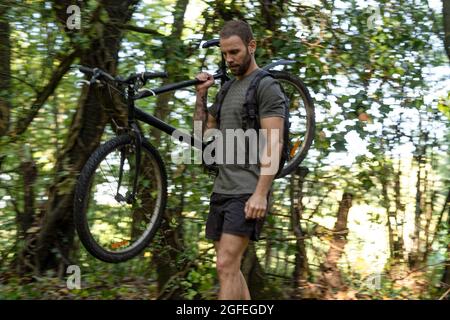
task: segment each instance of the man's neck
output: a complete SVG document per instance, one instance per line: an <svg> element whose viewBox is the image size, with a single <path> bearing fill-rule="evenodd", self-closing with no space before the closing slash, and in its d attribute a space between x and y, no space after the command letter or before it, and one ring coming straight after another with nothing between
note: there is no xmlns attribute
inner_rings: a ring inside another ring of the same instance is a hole
<svg viewBox="0 0 450 320"><path fill-rule="evenodd" d="M252 60L252 62L244 75L238 76L236 76L236 79L240 80L251 74L252 72L259 68L255 61L256 60Z"/></svg>

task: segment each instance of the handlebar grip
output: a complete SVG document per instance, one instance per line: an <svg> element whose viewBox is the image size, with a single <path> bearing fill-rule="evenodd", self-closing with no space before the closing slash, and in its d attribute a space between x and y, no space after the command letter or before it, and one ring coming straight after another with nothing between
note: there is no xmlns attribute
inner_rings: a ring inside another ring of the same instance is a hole
<svg viewBox="0 0 450 320"><path fill-rule="evenodd" d="M93 69L83 66L80 66L79 68L79 72L80 71L83 73L88 74L92 74L94 73Z"/></svg>
<svg viewBox="0 0 450 320"><path fill-rule="evenodd" d="M218 46L219 48L220 44L220 40L218 39L211 39L213 40L209 40L205 42L202 46L202 48L208 48L214 46Z"/></svg>
<svg viewBox="0 0 450 320"><path fill-rule="evenodd" d="M194 79L192 80L187 80L183 82L180 83L180 84L182 87L196 85L206 82L206 80L204 81L198 79ZM222 73L220 72L218 73L213 75L214 80L219 79L222 77Z"/></svg>
<svg viewBox="0 0 450 320"><path fill-rule="evenodd" d="M107 77L109 80L114 81L115 81L115 78L109 74L101 70L101 75Z"/></svg>
<svg viewBox="0 0 450 320"><path fill-rule="evenodd" d="M90 76L93 76L95 79L103 77L108 79L112 81L115 81L115 78L106 72L98 68L94 68L94 69L88 67L82 66L80 66L79 69L82 72ZM91 80L92 83L96 80L92 79Z"/></svg>
<svg viewBox="0 0 450 320"><path fill-rule="evenodd" d="M204 81L198 79L194 79L192 80L188 80L184 82L181 83L185 86L195 85L200 84L206 82L206 80ZM216 80L222 78L223 74L220 72L217 73L213 75L213 79Z"/></svg>

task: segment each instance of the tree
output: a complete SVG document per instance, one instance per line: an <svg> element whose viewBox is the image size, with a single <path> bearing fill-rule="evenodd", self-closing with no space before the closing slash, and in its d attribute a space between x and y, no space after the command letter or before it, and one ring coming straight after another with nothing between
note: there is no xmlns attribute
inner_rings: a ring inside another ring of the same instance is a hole
<svg viewBox="0 0 450 320"><path fill-rule="evenodd" d="M353 195L350 193L344 193L340 202L335 225L333 231L332 240L325 261L322 266L322 271L323 281L327 288L340 290L344 285L340 271L338 267L338 262L342 255L347 242L346 237L348 233L347 224L348 214L352 205Z"/></svg>
<svg viewBox="0 0 450 320"><path fill-rule="evenodd" d="M444 20L443 18L444 26L444 44L447 55L450 61L450 1L448 0L442 0L443 6L443 11L442 9Z"/></svg>
<svg viewBox="0 0 450 320"><path fill-rule="evenodd" d="M11 104L10 100L11 76L11 54L10 31L8 14L8 6L1 6L0 9L0 89L0 136L3 136L9 130L10 114ZM0 168L1 166L1 159L0 161Z"/></svg>
<svg viewBox="0 0 450 320"><path fill-rule="evenodd" d="M55 166L56 178L49 190L49 198L38 239L35 256L37 268L40 272L50 269L56 269L61 274L70 262L74 236L74 227L72 222L73 198L76 177L91 153L99 144L105 126L110 119L102 102L106 101L113 105L107 90L97 92L92 88L84 87L79 100L77 111L73 118L65 144ZM105 0L100 3L93 13L90 27L96 30L95 37L88 40L86 47L74 50L79 52L80 64L91 67L98 67L114 75L117 69L118 53L123 33L118 27L106 22L111 21L125 23L129 21L136 5L137 1L113 1ZM57 1L54 5L56 15L60 17L65 16L66 4ZM74 36L68 31L69 36L75 41ZM103 101L99 101L97 94L101 96Z"/></svg>

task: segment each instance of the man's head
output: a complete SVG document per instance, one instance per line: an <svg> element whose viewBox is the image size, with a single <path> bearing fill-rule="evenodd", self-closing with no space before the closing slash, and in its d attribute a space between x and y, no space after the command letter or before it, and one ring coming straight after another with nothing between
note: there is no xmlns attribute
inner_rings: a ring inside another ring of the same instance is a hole
<svg viewBox="0 0 450 320"><path fill-rule="evenodd" d="M224 55L225 59L230 70L235 76L241 76L245 74L250 66L254 58L253 55L256 49L256 42L253 37L252 30L248 24L239 20L232 20L234 21L229 21L225 24L220 32L220 42L221 50Z"/></svg>

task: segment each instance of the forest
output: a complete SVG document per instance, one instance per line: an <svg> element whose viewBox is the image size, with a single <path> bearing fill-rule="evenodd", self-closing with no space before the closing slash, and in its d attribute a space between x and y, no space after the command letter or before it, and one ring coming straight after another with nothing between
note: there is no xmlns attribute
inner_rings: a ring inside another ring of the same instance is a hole
<svg viewBox="0 0 450 320"><path fill-rule="evenodd" d="M205 226L214 179L198 164L175 164L171 156L174 144L170 136L146 124L141 125L146 137L161 154L167 173L168 197L161 226L149 246L135 258L116 264L102 262L89 254L79 240L73 221L75 183L88 158L100 144L115 135L113 118L124 118L128 109L115 94L79 83L86 78L77 66L97 67L111 74L125 76L139 71L167 72L168 78L150 80L149 89L193 78L199 71L215 72L220 58L219 48L202 48L201 43L217 37L225 21L240 19L251 25L257 43L256 60L262 66L278 59L295 59L295 64L281 67L300 78L307 87L315 104L315 139L304 161L291 175L275 180L273 198L260 241L250 243L241 266L253 299L294 300L442 300L450 298L450 0L95 0L1 0L0 5L0 299L145 299L216 300L218 287L214 245L205 238ZM136 101L139 108L176 127L192 131L196 89L192 87ZM211 89L207 102L212 103L216 91ZM74 269L81 280L73 287Z"/></svg>

